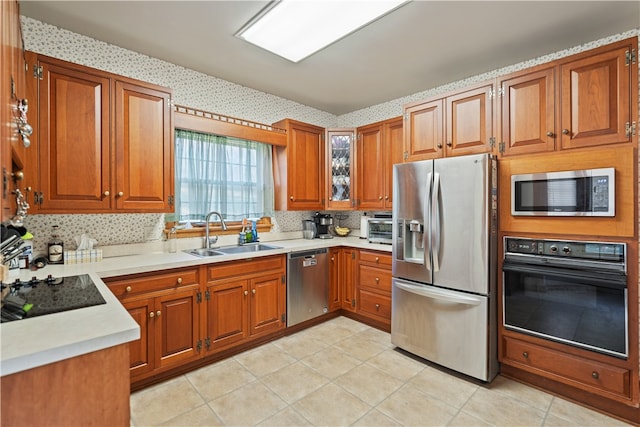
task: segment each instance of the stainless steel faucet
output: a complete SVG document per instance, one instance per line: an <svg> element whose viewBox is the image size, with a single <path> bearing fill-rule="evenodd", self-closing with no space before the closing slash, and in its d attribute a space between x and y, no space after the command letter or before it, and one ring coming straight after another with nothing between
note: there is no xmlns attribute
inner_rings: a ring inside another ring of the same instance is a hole
<svg viewBox="0 0 640 427"><path fill-rule="evenodd" d="M206 215L205 220L205 248L211 248L211 243L210 238L209 227L210 217L213 215L217 215L220 219L222 230L227 230L227 226L222 216L219 212L213 211L211 211ZM217 242L217 238L216 236L216 240Z"/></svg>

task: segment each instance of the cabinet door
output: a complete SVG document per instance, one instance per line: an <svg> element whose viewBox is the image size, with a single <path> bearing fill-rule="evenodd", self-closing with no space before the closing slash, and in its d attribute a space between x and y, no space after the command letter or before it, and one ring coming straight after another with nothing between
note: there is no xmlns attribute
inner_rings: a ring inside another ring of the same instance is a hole
<svg viewBox="0 0 640 427"><path fill-rule="evenodd" d="M492 105L490 94L493 88L493 84L487 84L480 87L464 91L446 98L446 146L445 150L446 156L463 155L482 153L491 151L489 140L492 135Z"/></svg>
<svg viewBox="0 0 640 427"><path fill-rule="evenodd" d="M626 133L626 126L630 119L630 71L637 73L637 67L626 65L626 54L632 46L625 46L616 49L598 53L560 65L561 89L560 123L561 129L561 149L576 148L632 141L632 135Z"/></svg>
<svg viewBox="0 0 640 427"><path fill-rule="evenodd" d="M329 311L334 311L341 308L341 298L340 293L341 283L339 263L340 255L340 250L337 248L331 248L329 251L329 290L328 307Z"/></svg>
<svg viewBox="0 0 640 427"><path fill-rule="evenodd" d="M436 100L407 107L404 112L405 125L404 130L404 161L409 162L413 161L438 158L443 156L443 99Z"/></svg>
<svg viewBox="0 0 640 427"><path fill-rule="evenodd" d="M286 283L282 274L273 274L250 280L250 334L251 336L273 332L286 326Z"/></svg>
<svg viewBox="0 0 640 427"><path fill-rule="evenodd" d="M383 139L382 152L386 154L383 160L384 172L384 209L388 210L392 210L393 192L393 164L402 163L403 137L403 121L401 116L386 123L383 130Z"/></svg>
<svg viewBox="0 0 640 427"><path fill-rule="evenodd" d="M357 186L358 190L358 209L383 209L385 200L384 177L385 168L383 159L387 157L387 154L383 152L383 126L380 124L358 128L357 150L356 148L358 161L357 164L358 172L357 176L358 182Z"/></svg>
<svg viewBox="0 0 640 427"><path fill-rule="evenodd" d="M37 190L43 195L39 212L104 211L111 209L110 156L109 102L110 81L108 77L82 67L50 59L41 59L42 77L39 83L39 126L40 186Z"/></svg>
<svg viewBox="0 0 640 427"><path fill-rule="evenodd" d="M189 289L162 296L156 298L155 313L155 338L156 368L184 363L199 357L199 352L196 347L199 337L199 305L197 301L198 288L194 286Z"/></svg>
<svg viewBox="0 0 640 427"><path fill-rule="evenodd" d="M556 139L554 106L555 98L555 86L554 67L549 67L535 72L519 73L500 80L498 85L503 93L499 98L501 117L501 136L500 140L501 148L500 152L504 156L552 151L555 149L555 139Z"/></svg>
<svg viewBox="0 0 640 427"><path fill-rule="evenodd" d="M324 201L325 173L325 152L324 133L322 129L310 126L304 126L296 123L291 126L288 144L288 175L287 182L289 194L288 203L288 210L320 210L325 208Z"/></svg>
<svg viewBox="0 0 640 427"><path fill-rule="evenodd" d="M208 294L207 309L207 336L210 341L210 351L214 351L228 347L245 339L248 335L248 285L247 280L231 280L216 284L209 285L207 289Z"/></svg>
<svg viewBox="0 0 640 427"><path fill-rule="evenodd" d="M355 206L355 178L353 173L354 169L354 145L355 133L353 129L331 129L327 133L328 166L327 164L328 177L327 194L328 198L327 209L340 210L353 209Z"/></svg>
<svg viewBox="0 0 640 427"><path fill-rule="evenodd" d="M131 378L150 372L154 369L154 360L153 356L154 344L153 322L155 315L154 299L151 298L137 300L125 301L122 303L132 317L138 324L140 328L140 338L129 343L130 365Z"/></svg>
<svg viewBox="0 0 640 427"><path fill-rule="evenodd" d="M340 257L339 261L341 281L341 303L342 309L356 312L356 283L357 279L356 275L357 271L357 250L353 249L344 248L340 250Z"/></svg>
<svg viewBox="0 0 640 427"><path fill-rule="evenodd" d="M116 151L116 182L115 187L116 207L121 210L156 212L173 212L173 206L168 199L173 193L173 147L170 102L170 93L149 87L116 80L115 87L115 115Z"/></svg>

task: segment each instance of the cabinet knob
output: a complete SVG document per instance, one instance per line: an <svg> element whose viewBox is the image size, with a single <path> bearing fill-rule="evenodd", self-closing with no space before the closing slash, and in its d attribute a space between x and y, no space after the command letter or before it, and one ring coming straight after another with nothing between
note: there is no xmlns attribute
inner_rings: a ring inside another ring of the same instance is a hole
<svg viewBox="0 0 640 427"><path fill-rule="evenodd" d="M553 137L555 136L554 132L550 131L548 131L546 135L549 137Z"/></svg>
<svg viewBox="0 0 640 427"><path fill-rule="evenodd" d="M256 288L252 289L252 294L255 295L256 293L256 289L254 289Z"/></svg>
<svg viewBox="0 0 640 427"><path fill-rule="evenodd" d="M381 196L379 196L379 200L382 200L384 198Z"/></svg>
<svg viewBox="0 0 640 427"><path fill-rule="evenodd" d="M131 286L127 286L125 289L126 292L128 293L132 291L132 287Z"/></svg>
<svg viewBox="0 0 640 427"><path fill-rule="evenodd" d="M564 135L569 135L570 133L571 132L567 129L563 129L562 132Z"/></svg>
<svg viewBox="0 0 640 427"><path fill-rule="evenodd" d="M439 149L443 147L443 144L442 143L438 143L437 145L437 149L438 147Z"/></svg>
<svg viewBox="0 0 640 427"><path fill-rule="evenodd" d="M121 191L117 193L118 198L119 197L123 197L124 195L125 194Z"/></svg>
<svg viewBox="0 0 640 427"><path fill-rule="evenodd" d="M13 172L11 175L16 181L23 180L24 178L24 172L22 171L15 171L17 172Z"/></svg>
<svg viewBox="0 0 640 427"><path fill-rule="evenodd" d="M528 356L528 352L523 352L522 355L524 358L528 359L529 355Z"/></svg>
<svg viewBox="0 0 640 427"><path fill-rule="evenodd" d="M452 147L452 145L453 145L451 141L448 141L447 144L448 147Z"/></svg>
<svg viewBox="0 0 640 427"><path fill-rule="evenodd" d="M108 191L104 191L103 194L104 197L108 197L110 194L110 192Z"/></svg>
<svg viewBox="0 0 640 427"><path fill-rule="evenodd" d="M376 283L379 283L380 280L377 276L375 279Z"/></svg>
<svg viewBox="0 0 640 427"><path fill-rule="evenodd" d="M389 200L389 196L387 196L389 195L385 196L385 200Z"/></svg>
<svg viewBox="0 0 640 427"><path fill-rule="evenodd" d="M27 186L25 189L25 191L30 192L32 191L32 187L31 186Z"/></svg>
<svg viewBox="0 0 640 427"><path fill-rule="evenodd" d="M375 260L376 263L379 263L379 257L376 257Z"/></svg>
<svg viewBox="0 0 640 427"><path fill-rule="evenodd" d="M246 289L244 292L245 297L246 296L248 295L248 291Z"/></svg>
<svg viewBox="0 0 640 427"><path fill-rule="evenodd" d="M152 318L156 315L155 314L152 310L149 314L149 317Z"/></svg>
<svg viewBox="0 0 640 427"><path fill-rule="evenodd" d="M159 309L156 313L156 316L159 317L161 316L161 312Z"/></svg>
<svg viewBox="0 0 640 427"><path fill-rule="evenodd" d="M599 377L599 376L598 372L594 371L593 371L591 375L593 377L591 378L598 379Z"/></svg>
<svg viewBox="0 0 640 427"><path fill-rule="evenodd" d="M294 197L292 196L290 196L290 201L294 201Z"/></svg>
<svg viewBox="0 0 640 427"><path fill-rule="evenodd" d="M327 200L332 201L332 197L328 197L330 198Z"/></svg>
<svg viewBox="0 0 640 427"><path fill-rule="evenodd" d="M334 262L335 260L334 256L333 258L332 256L330 259L331 262Z"/></svg>
<svg viewBox="0 0 640 427"><path fill-rule="evenodd" d="M183 282L183 280L180 276L177 280L177 284L182 284Z"/></svg>
<svg viewBox="0 0 640 427"><path fill-rule="evenodd" d="M380 307L380 304L375 304L376 311L379 311Z"/></svg>

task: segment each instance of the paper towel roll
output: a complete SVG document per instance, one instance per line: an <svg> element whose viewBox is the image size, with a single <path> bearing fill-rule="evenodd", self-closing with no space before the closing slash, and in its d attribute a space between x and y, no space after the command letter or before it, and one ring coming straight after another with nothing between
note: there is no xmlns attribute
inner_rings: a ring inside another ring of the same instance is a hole
<svg viewBox="0 0 640 427"><path fill-rule="evenodd" d="M360 232L360 238L363 239L368 239L368 217L365 215L361 217Z"/></svg>

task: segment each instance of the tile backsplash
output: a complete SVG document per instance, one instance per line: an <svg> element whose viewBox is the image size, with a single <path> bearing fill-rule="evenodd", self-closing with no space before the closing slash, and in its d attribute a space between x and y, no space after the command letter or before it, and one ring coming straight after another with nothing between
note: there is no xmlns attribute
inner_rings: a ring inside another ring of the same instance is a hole
<svg viewBox="0 0 640 427"><path fill-rule="evenodd" d="M586 44L438 87L339 116L334 115L279 97L249 88L97 40L23 16L22 29L26 49L46 55L110 72L172 88L175 103L203 110L263 123L272 123L284 118L290 118L328 128L334 127L355 127L401 115L403 105L443 92L549 61L626 38L640 35L640 28L595 41ZM164 226L164 214L99 214L35 215L31 214L25 220L25 224L34 237L34 252L43 254L53 225L59 225L62 239L74 249L74 237L85 233L97 240L99 246L121 245L161 240ZM302 230L302 220L312 216L314 212L277 212L272 219L274 234ZM361 212L347 212L340 225L358 230Z"/></svg>

